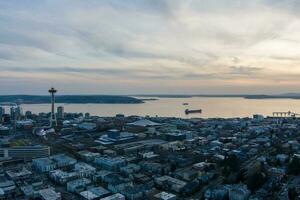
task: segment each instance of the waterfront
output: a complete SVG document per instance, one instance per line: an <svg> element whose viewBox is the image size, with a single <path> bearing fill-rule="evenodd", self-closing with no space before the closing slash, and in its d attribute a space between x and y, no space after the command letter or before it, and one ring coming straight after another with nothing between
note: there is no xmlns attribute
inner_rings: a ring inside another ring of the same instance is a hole
<svg viewBox="0 0 300 200"><path fill-rule="evenodd" d="M56 104L57 106L62 105L64 106L66 112L81 112L83 113L88 112L93 115L106 116L114 116L120 113L127 115L125 116L134 115L144 116L148 115L150 116L171 117L178 117L183 118L200 117L207 118L218 117L222 118L239 117L249 117L255 114L262 114L266 116L271 116L272 112L281 111L292 111L300 114L300 100L290 99L255 99L233 98L216 98L194 97L192 98L159 98L155 101L147 101L143 104ZM49 104L22 104L23 111L31 110L34 113L45 112L49 112L50 106ZM202 114L195 114L185 115L184 110L187 109L202 109ZM183 103L187 103L190 105L183 105Z"/></svg>
<svg viewBox="0 0 300 200"><path fill-rule="evenodd" d="M49 126L49 114L41 113L37 115L26 112L26 116L20 112L20 107L15 107L12 113L3 116L0 126L1 140L2 144L0 149L3 174L7 174L0 182L0 190L5 191L0 194L1 199L33 199L34 195L41 196L51 194L51 198L56 200L65 199L89 199L87 195L92 195L102 200L109 200L117 198L121 200L130 199L139 200L164 199L160 196L169 196L173 199L191 200L189 199L210 200L226 199L235 200L237 195L243 200L266 199L288 199L292 187L300 195L299 180L300 169L299 142L300 118L283 117L273 118L265 118L260 115L256 115L252 118L228 119L223 118L215 119L183 119L127 116L107 117L84 115L73 110L69 110L64 114L57 112L57 119ZM246 101L249 107L249 100L237 99L223 99L221 102L231 103L228 109L242 109L237 106ZM170 109L174 108L172 101L179 103L179 99L160 99L155 106L168 104ZM90 108L99 113L100 105L73 105L77 108ZM190 107L194 106L193 101L204 104L203 99L183 99L190 103ZM263 107L266 101L253 100L251 104ZM288 104L275 100L266 105L278 104L282 108ZM115 105L102 105L102 108L115 108ZM147 109L154 108L148 105L155 102L151 101L145 104ZM211 107L218 108L213 105L211 100L206 99ZM32 105L41 106L46 108L50 105ZM220 99L214 99L220 105Z"/></svg>

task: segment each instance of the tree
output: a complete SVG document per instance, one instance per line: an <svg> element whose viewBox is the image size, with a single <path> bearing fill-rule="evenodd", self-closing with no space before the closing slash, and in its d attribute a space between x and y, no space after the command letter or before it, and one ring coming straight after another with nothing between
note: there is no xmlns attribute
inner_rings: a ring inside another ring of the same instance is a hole
<svg viewBox="0 0 300 200"><path fill-rule="evenodd" d="M295 175L299 175L300 173L300 159L296 157L293 157L293 158L289 164L288 167L288 174Z"/></svg>
<svg viewBox="0 0 300 200"><path fill-rule="evenodd" d="M226 156L226 157L222 163L224 167L223 169L223 173L224 175L228 175L232 172L236 172L239 171L240 167L240 161L237 156L233 154L234 155L230 155Z"/></svg>
<svg viewBox="0 0 300 200"><path fill-rule="evenodd" d="M255 173L249 176L246 182L247 182L247 184L248 188L252 191L256 191L258 189L265 183L266 179L266 175L262 172L255 172Z"/></svg>
<svg viewBox="0 0 300 200"><path fill-rule="evenodd" d="M296 200L296 199L298 195L297 191L296 191L295 187L291 187L293 188L289 188L288 191L288 196L289 200Z"/></svg>

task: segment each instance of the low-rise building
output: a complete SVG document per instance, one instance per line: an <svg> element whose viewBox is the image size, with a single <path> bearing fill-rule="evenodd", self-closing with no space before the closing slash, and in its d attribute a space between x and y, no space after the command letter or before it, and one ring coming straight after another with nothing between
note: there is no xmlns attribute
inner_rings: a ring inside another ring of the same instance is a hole
<svg viewBox="0 0 300 200"><path fill-rule="evenodd" d="M80 194L82 198L83 196L83 199L90 200L99 199L104 197L110 194L110 192L104 188L100 186L96 187L89 188L88 190L82 191Z"/></svg>
<svg viewBox="0 0 300 200"><path fill-rule="evenodd" d="M31 160L35 158L37 158L46 157L50 155L50 147L48 146L36 145L32 145L34 146L16 146L5 148L0 148L0 157L9 158L14 158L18 159Z"/></svg>
<svg viewBox="0 0 300 200"><path fill-rule="evenodd" d="M10 198L6 198L6 197L7 197L11 194L15 192L16 188L15 182L14 181L4 180L5 181L1 181L0 184L0 196L5 197L6 200Z"/></svg>
<svg viewBox="0 0 300 200"><path fill-rule="evenodd" d="M167 188L170 187L171 189L172 190L179 193L186 184L186 182L180 180L169 176L163 176L156 178L155 181L156 184L163 188Z"/></svg>
<svg viewBox="0 0 300 200"><path fill-rule="evenodd" d="M139 165L135 164L131 163L133 164L127 164L129 165L120 168L120 172L126 175L128 175L139 172L141 168Z"/></svg>
<svg viewBox="0 0 300 200"><path fill-rule="evenodd" d="M78 127L79 129L91 131L91 130L95 130L97 126L96 123L85 122L78 125Z"/></svg>
<svg viewBox="0 0 300 200"><path fill-rule="evenodd" d="M55 162L57 167L59 168L63 167L70 166L74 165L77 161L77 160L68 156L64 154L56 154L58 155L54 155L49 158Z"/></svg>
<svg viewBox="0 0 300 200"><path fill-rule="evenodd" d="M154 196L155 199L162 200L176 200L176 195L171 193L163 192L161 192L155 195Z"/></svg>
<svg viewBox="0 0 300 200"><path fill-rule="evenodd" d="M83 178L83 177L87 178L92 176L92 175L96 173L96 168L95 168L90 165L86 163L80 162L81 163L76 163L74 169L74 170L78 175L79 177Z"/></svg>
<svg viewBox="0 0 300 200"><path fill-rule="evenodd" d="M71 192L75 192L78 188L83 188L92 182L90 181L92 180L85 178L79 178L81 179L77 179L72 181L67 182L67 191Z"/></svg>
<svg viewBox="0 0 300 200"><path fill-rule="evenodd" d="M40 158L32 160L32 163L35 169L36 169L40 172L48 172L54 170L56 167L56 163L52 160L50 158L46 157L47 158Z"/></svg>
<svg viewBox="0 0 300 200"><path fill-rule="evenodd" d="M101 170L99 171L95 174L93 176L93 181L98 182L98 181L100 182L104 180L105 176L107 176L113 173L113 172L106 170Z"/></svg>
<svg viewBox="0 0 300 200"><path fill-rule="evenodd" d="M85 150L83 151L78 152L78 153L82 159L88 162L94 161L95 157L100 156L100 155L101 154L92 152Z"/></svg>
<svg viewBox="0 0 300 200"><path fill-rule="evenodd" d="M50 171L49 174L50 179L51 179L57 183L60 184L64 184L78 177L78 174L75 172L65 172L59 169L55 169L57 170Z"/></svg>
<svg viewBox="0 0 300 200"><path fill-rule="evenodd" d="M102 200L125 200L125 196L119 193L115 193L117 194L114 194L110 196L103 198L99 199Z"/></svg>
<svg viewBox="0 0 300 200"><path fill-rule="evenodd" d="M126 162L124 158L120 157L113 157L115 158L107 157L100 156L95 158L95 163L101 167L101 168L106 170L115 171L122 167L126 165Z"/></svg>
<svg viewBox="0 0 300 200"><path fill-rule="evenodd" d="M6 173L10 179L15 180L17 180L27 178L31 176L32 174L33 173L24 167L20 168L22 169L14 169L6 171Z"/></svg>
<svg viewBox="0 0 300 200"><path fill-rule="evenodd" d="M57 192L55 192L54 188L48 188L40 190L39 189L38 193L41 199L44 200L61 200L61 193Z"/></svg>

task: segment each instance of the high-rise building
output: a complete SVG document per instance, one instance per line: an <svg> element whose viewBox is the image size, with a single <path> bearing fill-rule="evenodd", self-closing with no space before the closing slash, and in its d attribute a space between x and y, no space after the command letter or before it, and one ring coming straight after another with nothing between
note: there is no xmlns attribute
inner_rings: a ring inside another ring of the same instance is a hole
<svg viewBox="0 0 300 200"><path fill-rule="evenodd" d="M85 113L85 118L89 118L90 117L90 113Z"/></svg>
<svg viewBox="0 0 300 200"><path fill-rule="evenodd" d="M5 114L5 108L0 106L0 121L1 123L3 119L3 115Z"/></svg>
<svg viewBox="0 0 300 200"><path fill-rule="evenodd" d="M60 119L64 119L64 107L63 106L59 106L58 108L57 106L57 118Z"/></svg>
<svg viewBox="0 0 300 200"><path fill-rule="evenodd" d="M10 109L10 111L11 119L16 120L20 119L20 118L22 115L22 109L19 105L17 106L12 106Z"/></svg>
<svg viewBox="0 0 300 200"><path fill-rule="evenodd" d="M25 114L26 119L27 118L31 118L32 116L32 112L30 111L26 111Z"/></svg>
<svg viewBox="0 0 300 200"><path fill-rule="evenodd" d="M15 111L14 107L10 107L10 112L11 118L14 118L15 114Z"/></svg>
<svg viewBox="0 0 300 200"><path fill-rule="evenodd" d="M15 113L18 120L23 114L22 107L19 105L15 108Z"/></svg>
<svg viewBox="0 0 300 200"><path fill-rule="evenodd" d="M47 91L50 93L51 97L51 111L50 122L50 126L53 127L57 126L57 122L55 112L55 94L57 91L56 89L52 87L53 88L51 88Z"/></svg>
<svg viewBox="0 0 300 200"><path fill-rule="evenodd" d="M5 114L5 108L0 106L0 117Z"/></svg>

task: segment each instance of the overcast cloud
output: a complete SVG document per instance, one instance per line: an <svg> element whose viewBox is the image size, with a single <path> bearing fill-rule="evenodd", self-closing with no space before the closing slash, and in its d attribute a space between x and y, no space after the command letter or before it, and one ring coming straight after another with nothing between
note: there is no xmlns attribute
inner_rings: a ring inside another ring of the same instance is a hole
<svg viewBox="0 0 300 200"><path fill-rule="evenodd" d="M93 93L108 94L189 93L193 94L232 93L275 93L300 92L300 1L296 0L193 0L81 0L11 0L0 2L0 94L28 93L33 94L45 94L49 86L54 85L61 93L70 94Z"/></svg>

